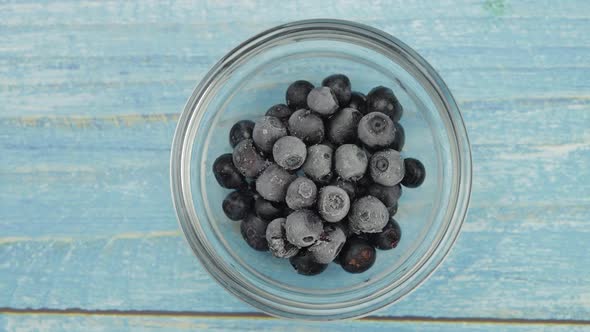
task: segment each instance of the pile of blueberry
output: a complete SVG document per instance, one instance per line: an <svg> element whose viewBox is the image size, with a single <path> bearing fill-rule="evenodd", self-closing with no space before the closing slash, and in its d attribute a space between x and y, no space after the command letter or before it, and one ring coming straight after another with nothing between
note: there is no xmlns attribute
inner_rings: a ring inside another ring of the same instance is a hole
<svg viewBox="0 0 590 332"><path fill-rule="evenodd" d="M376 249L387 250L397 246L401 238L400 226L393 218L397 211L402 189L400 184L412 188L420 186L425 179L425 168L418 159L402 158L400 153L405 141L404 129L399 122L404 110L392 90L382 86L372 89L367 96L351 90L350 80L345 75L335 74L323 79L321 87L315 87L309 81L297 80L289 86L286 93L286 104L273 105L258 121L241 120L230 129L229 140L234 152L220 155L213 164L214 174L221 187L235 189L223 201L223 210L229 219L240 221L241 234L250 247L262 251L269 250L275 257L288 258L298 273L305 275L320 274L331 261L340 264L346 272L363 273L375 263Z"/></svg>

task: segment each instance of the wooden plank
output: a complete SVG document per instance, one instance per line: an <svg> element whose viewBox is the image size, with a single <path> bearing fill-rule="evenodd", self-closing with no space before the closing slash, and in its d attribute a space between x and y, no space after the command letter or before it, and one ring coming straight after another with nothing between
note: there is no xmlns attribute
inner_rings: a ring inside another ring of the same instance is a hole
<svg viewBox="0 0 590 332"><path fill-rule="evenodd" d="M338 3L301 1L285 3L278 9L271 0L258 0L256 4L221 1L196 3L182 0L161 2L155 1L70 1L32 1L4 2L0 4L0 22L5 25L18 25L93 24L186 23L207 21L220 22L237 22L241 24L251 24L257 21L287 21L329 16L339 18L372 20L379 19L379 13L389 13L388 19L419 18L435 19L459 17L482 18L493 16L497 17L580 18L588 17L590 6L585 1L565 1L557 3L550 0L531 0L512 2L501 0L472 1L468 0L454 1L446 0L437 2L436 6L424 1L392 1L376 2L369 5L353 1L342 1Z"/></svg>
<svg viewBox="0 0 590 332"><path fill-rule="evenodd" d="M433 277L406 299L388 309L380 311L378 315L441 317L482 317L548 319L586 319L590 314L590 295L587 286L590 282L590 274L582 272L590 265L588 236L590 232L586 226L587 216L590 212L587 205L558 207L546 206L485 207L472 209L462 235L448 258ZM43 237L27 236L1 239L0 245L0 306L18 308L62 308L158 310L200 310L228 312L249 312L253 309L228 294L205 273L176 229L173 220L167 220L169 230L128 233L100 236L84 233ZM326 273L340 273L338 265L333 265ZM400 224L412 222L401 218Z"/></svg>
<svg viewBox="0 0 590 332"><path fill-rule="evenodd" d="M135 316L67 315L21 314L0 315L0 328L7 331L77 331L81 330L90 332L99 331L150 331L163 330L186 331L302 331L325 331L330 332L371 330L372 331L417 331L415 330L448 332L461 331L478 332L499 330L509 332L530 332L542 330L549 332L579 332L588 330L587 326L579 324L558 323L550 324L507 322L498 323L494 322L479 322L425 321L409 319L397 321L368 319L351 321L320 323L280 320L255 316L255 318L225 316L221 317L210 316L182 317L154 316Z"/></svg>

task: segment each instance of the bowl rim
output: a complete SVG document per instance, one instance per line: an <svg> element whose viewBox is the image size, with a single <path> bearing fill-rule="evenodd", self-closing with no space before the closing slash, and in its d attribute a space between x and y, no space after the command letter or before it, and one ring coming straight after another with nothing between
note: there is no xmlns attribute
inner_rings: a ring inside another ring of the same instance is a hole
<svg viewBox="0 0 590 332"><path fill-rule="evenodd" d="M384 31L362 24L346 20L332 19L313 19L290 22L268 29L246 40L230 51L217 62L201 80L186 103L177 125L172 144L170 160L170 175L172 200L179 224L191 249L207 272L220 284L238 298L275 317L314 320L331 320L363 317L375 311L388 306L400 300L416 289L432 275L448 255L459 234L466 216L471 194L472 178L472 159L470 145L463 119L456 103L447 86L439 75L420 55L407 45ZM192 219L199 223L198 217L192 217L188 211L193 207L190 179L190 165L193 136L186 134L192 123L198 123L203 115L197 111L203 97L207 94L216 76L220 74L254 48L289 34L299 32L305 30L333 30L356 35L357 37L372 38L389 46L388 50L399 53L408 58L434 89L446 111L456 143L458 172L454 170L459 179L453 202L454 210L448 219L447 226L438 244L431 253L420 260L418 269L398 286L406 288L392 296L393 289L379 297L371 303L342 313L335 313L333 309L320 307L312 315L301 312L310 308L296 308L281 304L274 306L272 296L266 297L254 293L245 287L241 281L228 277L224 271L215 265L212 255L201 241L192 223Z"/></svg>

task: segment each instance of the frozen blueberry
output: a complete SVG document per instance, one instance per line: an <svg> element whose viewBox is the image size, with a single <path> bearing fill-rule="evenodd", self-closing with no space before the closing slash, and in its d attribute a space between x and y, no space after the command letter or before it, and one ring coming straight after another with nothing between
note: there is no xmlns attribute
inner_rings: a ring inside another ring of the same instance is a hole
<svg viewBox="0 0 590 332"><path fill-rule="evenodd" d="M384 250L388 250L397 247L402 235L400 226L395 219L391 218L387 224L382 231L378 233L370 234L368 238L370 243L379 249Z"/></svg>
<svg viewBox="0 0 590 332"><path fill-rule="evenodd" d="M325 145L319 144L308 147L307 152L307 157L302 169L304 173L314 181L322 183L329 183L332 177L332 168L333 150Z"/></svg>
<svg viewBox="0 0 590 332"><path fill-rule="evenodd" d="M372 89L367 96L367 108L368 112L380 112L387 115L391 120L396 122L399 121L403 114L403 109L397 98L391 89L381 86L379 86Z"/></svg>
<svg viewBox="0 0 590 332"><path fill-rule="evenodd" d="M349 226L352 232L356 234L365 233L375 233L380 232L387 223L388 222L389 214L385 205L378 199L372 196L366 196L357 200L352 204L350 212L348 216L349 222Z"/></svg>
<svg viewBox="0 0 590 332"><path fill-rule="evenodd" d="M366 102L367 100L365 95L359 92L352 92L350 101L348 105L349 108L353 108L356 109L363 114L367 114Z"/></svg>
<svg viewBox="0 0 590 332"><path fill-rule="evenodd" d="M373 154L370 160L369 167L369 171L372 178L375 182L385 186L393 186L401 182L404 176L404 163L403 159L398 151L390 149L386 149Z"/></svg>
<svg viewBox="0 0 590 332"><path fill-rule="evenodd" d="M220 156L214 161L212 169L215 177L220 186L227 188L233 189L242 188L246 186L247 184L239 169L235 167L232 158L232 154L227 153Z"/></svg>
<svg viewBox="0 0 590 332"><path fill-rule="evenodd" d="M403 127L399 122L395 122L394 125L396 129L395 132L395 136L394 140L390 146L393 149L397 151L402 152L401 151L405 144L405 131Z"/></svg>
<svg viewBox="0 0 590 332"><path fill-rule="evenodd" d="M299 252L299 248L293 245L287 241L285 231L285 226L286 218L278 218L269 223L266 230L266 239L268 243L269 250L273 256L280 258L289 258L295 256Z"/></svg>
<svg viewBox="0 0 590 332"><path fill-rule="evenodd" d="M296 176L295 176L274 163L266 168L256 181L256 191L266 200L277 202L284 202L288 186L294 180Z"/></svg>
<svg viewBox="0 0 590 332"><path fill-rule="evenodd" d="M314 87L314 85L307 81L303 80L299 80L292 83L288 88L286 92L286 103L293 111L304 108L308 108L307 101L307 97L309 93Z"/></svg>
<svg viewBox="0 0 590 332"><path fill-rule="evenodd" d="M357 138L357 127L362 115L358 110L351 108L344 108L338 112L328 120L327 129L327 135L330 141L336 144L354 143Z"/></svg>
<svg viewBox="0 0 590 332"><path fill-rule="evenodd" d="M271 152L274 144L279 138L283 137L288 135L287 129L285 125L279 118L270 116L265 116L257 120L255 124L252 135L254 141L256 145L261 151L266 152Z"/></svg>
<svg viewBox="0 0 590 332"><path fill-rule="evenodd" d="M312 206L315 203L317 195L317 187L315 183L311 180L305 177L298 177L289 185L286 196L285 200L287 205L292 209L296 210Z"/></svg>
<svg viewBox="0 0 590 332"><path fill-rule="evenodd" d="M307 250L303 249L295 256L290 258L290 262L293 267L297 272L299 274L309 276L316 275L324 271L328 266L328 264L323 264L315 262L311 254Z"/></svg>
<svg viewBox="0 0 590 332"><path fill-rule="evenodd" d="M288 170L295 170L302 166L305 161L307 154L307 149L305 144L299 138L292 136L286 136L277 140L274 145L272 150L273 152L274 161L280 166Z"/></svg>
<svg viewBox="0 0 590 332"><path fill-rule="evenodd" d="M359 122L357 132L359 139L369 148L375 149L388 146L393 143L395 139L396 129L392 120L382 113L378 112L373 112L364 116Z"/></svg>
<svg viewBox="0 0 590 332"><path fill-rule="evenodd" d="M235 146L233 153L233 163L240 172L242 174L247 177L254 178L258 176L270 163L256 148L252 139L244 139Z"/></svg>
<svg viewBox="0 0 590 332"><path fill-rule="evenodd" d="M337 98L339 105L346 105L350 102L351 96L351 83L348 77L342 74L334 74L327 77L322 81L322 85L329 88L333 91Z"/></svg>
<svg viewBox="0 0 590 332"><path fill-rule="evenodd" d="M339 107L338 101L336 96L330 88L326 87L319 87L311 90L308 95L307 99L307 103L310 109L322 115L327 116L333 114Z"/></svg>
<svg viewBox="0 0 590 332"><path fill-rule="evenodd" d="M241 234L244 239L248 244L251 247L256 250L263 251L268 250L268 244L266 238L266 233L267 223L261 219L256 216L252 215L248 215L245 219L241 221L240 228Z"/></svg>
<svg viewBox="0 0 590 332"><path fill-rule="evenodd" d="M350 199L346 192L342 189L336 186L326 186L321 189L318 196L318 200L317 204L318 212L322 217L325 220L329 222L337 222L343 219L347 214L350 208Z"/></svg>
<svg viewBox="0 0 590 332"><path fill-rule="evenodd" d="M286 123L293 112L287 105L283 104L277 104L272 106L266 111L265 115L268 116L272 116L278 118L285 123Z"/></svg>
<svg viewBox="0 0 590 332"><path fill-rule="evenodd" d="M286 208L285 204L277 202L273 202L266 200L262 197L258 197L255 201L254 205L254 209L257 216L263 219L268 221L273 220L277 218L286 216L285 213Z"/></svg>
<svg viewBox="0 0 590 332"><path fill-rule="evenodd" d="M325 134L325 130L323 121L319 116L308 110L301 109L294 112L288 120L288 128L291 135L299 138L308 145L318 144L323 141Z"/></svg>
<svg viewBox="0 0 590 332"><path fill-rule="evenodd" d="M249 120L241 120L234 124L230 130L229 138L230 144L233 148L241 141L245 139L251 139L254 126L254 122Z"/></svg>
<svg viewBox="0 0 590 332"><path fill-rule="evenodd" d="M341 228L330 225L326 225L318 240L311 246L308 249L315 261L322 264L327 264L333 261L339 254L346 241L346 236L344 232Z"/></svg>
<svg viewBox="0 0 590 332"><path fill-rule="evenodd" d="M254 199L251 193L247 191L234 191L229 194L225 198L222 203L222 207L224 212L229 219L234 220L241 220L245 218L253 209L254 203Z"/></svg>
<svg viewBox="0 0 590 332"><path fill-rule="evenodd" d="M348 239L339 256L339 260L340 264L344 270L350 273L361 273L366 271L375 264L376 256L376 250L367 240L357 237L353 237Z"/></svg>
<svg viewBox="0 0 590 332"><path fill-rule="evenodd" d="M419 160L412 158L406 158L404 160L405 174L401 183L405 186L409 188L415 188L420 186L424 182L425 176L425 168L423 164Z"/></svg>
<svg viewBox="0 0 590 332"><path fill-rule="evenodd" d="M352 180L354 181L360 179L365 174L368 163L368 159L366 153L356 145L352 144L343 144L336 150L334 158L335 162L335 170L340 177L345 180Z"/></svg>
<svg viewBox="0 0 590 332"><path fill-rule="evenodd" d="M396 205L402 193L402 187L398 184L394 186L384 186L378 183L374 183L369 186L367 193L372 196L378 199L389 209L395 205Z"/></svg>
<svg viewBox="0 0 590 332"><path fill-rule="evenodd" d="M323 230L322 219L316 214L310 210L301 209L293 212L287 217L285 226L287 239L290 243L299 247L306 247L312 245L319 237Z"/></svg>
<svg viewBox="0 0 590 332"><path fill-rule="evenodd" d="M347 194L351 202L355 200L357 188L355 183L351 181L346 181L340 178L335 181L332 182L332 185L336 186L344 190Z"/></svg>

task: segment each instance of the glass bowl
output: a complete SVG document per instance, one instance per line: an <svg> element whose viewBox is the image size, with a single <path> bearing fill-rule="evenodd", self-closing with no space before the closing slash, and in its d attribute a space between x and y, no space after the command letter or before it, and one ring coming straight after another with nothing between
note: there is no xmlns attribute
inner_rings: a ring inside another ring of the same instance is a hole
<svg viewBox="0 0 590 332"><path fill-rule="evenodd" d="M171 186L175 208L182 229L190 246L207 271L225 288L239 298L269 314L280 317L314 320L330 320L360 317L391 304L414 289L430 275L445 257L457 237L466 213L471 189L471 156L467 134L458 108L446 85L430 65L408 46L386 33L364 25L340 20L305 20L278 26L253 37L232 50L211 69L193 92L179 120L173 143L171 157ZM287 260L272 257L269 253L252 250L241 237L238 222L230 221L223 213L221 203L229 190L219 187L212 173L212 164L216 157L231 150L228 140L229 129L237 120L260 117L272 104L283 103L286 89L293 80L304 79L319 85L323 77L335 73L344 73L351 79L353 90L366 93L376 85L391 87L405 109L401 122L405 128L406 140L403 155L420 159L425 164L427 176L422 186L415 189L404 189L396 219L401 225L403 236L398 248L388 251L378 251L376 265L362 274L349 274L336 264L331 264L323 274L310 277L297 274Z"/></svg>

